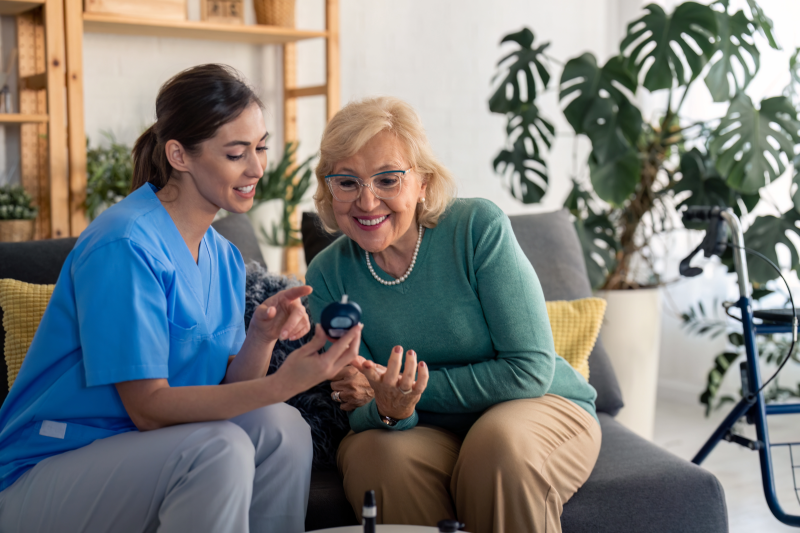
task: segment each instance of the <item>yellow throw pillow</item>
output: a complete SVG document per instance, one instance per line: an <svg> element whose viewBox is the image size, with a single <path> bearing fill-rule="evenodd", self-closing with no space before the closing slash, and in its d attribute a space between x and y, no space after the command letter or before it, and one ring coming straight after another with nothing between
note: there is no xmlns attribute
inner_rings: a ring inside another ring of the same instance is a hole
<svg viewBox="0 0 800 533"><path fill-rule="evenodd" d="M8 388L12 386L20 369L23 360L32 342L34 336L54 289L55 285L43 285L31 284L11 279L1 279L0 284L0 306L3 310L3 321L2 325L5 331L5 342L4 349L5 359L8 370Z"/></svg>
<svg viewBox="0 0 800 533"><path fill-rule="evenodd" d="M587 298L569 301L547 301L546 305L553 335L556 353L565 359L574 368L588 380L589 376L589 369L588 360L601 328L607 302L600 298Z"/></svg>

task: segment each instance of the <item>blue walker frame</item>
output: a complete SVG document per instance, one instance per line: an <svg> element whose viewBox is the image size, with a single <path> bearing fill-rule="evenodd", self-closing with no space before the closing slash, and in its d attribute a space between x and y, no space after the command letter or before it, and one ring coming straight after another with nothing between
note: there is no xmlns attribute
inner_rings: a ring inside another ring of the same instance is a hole
<svg viewBox="0 0 800 533"><path fill-rule="evenodd" d="M745 396L736 405L694 457L692 463L700 465L722 439L759 451L762 485L767 503L774 516L782 523L800 528L800 516L786 513L779 503L776 492L771 451L772 447L789 447L795 493L800 502L800 493L797 470L800 469L800 442L770 443L767 417L773 415L800 414L800 403L766 405L763 392L757 393L762 384L756 340L756 336L778 333L792 333L792 324L755 324L747 266L744 248L744 238L740 222L731 209L719 213L730 229L734 245L734 260L738 281L740 297L735 306L740 308L746 354L746 373L742 375L742 390ZM748 416L748 423L755 424L757 439L754 441L735 434L732 430L735 423L743 416ZM798 463L794 459L796 446L798 453Z"/></svg>

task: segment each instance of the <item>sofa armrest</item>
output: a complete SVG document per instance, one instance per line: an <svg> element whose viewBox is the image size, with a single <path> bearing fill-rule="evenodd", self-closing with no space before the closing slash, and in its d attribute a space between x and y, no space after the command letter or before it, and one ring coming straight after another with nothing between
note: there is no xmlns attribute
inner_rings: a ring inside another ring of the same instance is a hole
<svg viewBox="0 0 800 533"><path fill-rule="evenodd" d="M628 532L669 533L726 533L728 529L727 511L723 489L716 477L704 469L674 455L631 432L605 413L599 413L603 438L598 461L589 479L564 507L562 526L564 533L588 531L596 533Z"/></svg>

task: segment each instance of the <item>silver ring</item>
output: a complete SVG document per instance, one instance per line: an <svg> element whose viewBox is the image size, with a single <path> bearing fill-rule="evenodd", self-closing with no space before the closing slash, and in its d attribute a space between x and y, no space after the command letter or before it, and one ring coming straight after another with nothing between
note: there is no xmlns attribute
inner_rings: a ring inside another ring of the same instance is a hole
<svg viewBox="0 0 800 533"><path fill-rule="evenodd" d="M399 389L399 386L398 389L402 394L406 395L412 392L413 390L414 389L405 390Z"/></svg>
<svg viewBox="0 0 800 533"><path fill-rule="evenodd" d="M331 397L333 400L334 401L338 403L341 403L340 395L340 391L334 391L331 393Z"/></svg>

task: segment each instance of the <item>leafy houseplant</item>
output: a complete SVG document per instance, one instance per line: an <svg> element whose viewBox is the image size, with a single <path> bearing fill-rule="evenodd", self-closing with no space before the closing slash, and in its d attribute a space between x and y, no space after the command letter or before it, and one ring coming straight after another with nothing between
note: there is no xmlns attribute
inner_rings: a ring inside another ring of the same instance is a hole
<svg viewBox="0 0 800 533"><path fill-rule="evenodd" d="M109 147L102 147L90 148L87 139L87 187L85 205L88 218L92 220L98 216L102 209L118 202L128 194L131 186L133 171L131 148L117 142L112 134L105 134L109 142Z"/></svg>
<svg viewBox="0 0 800 533"><path fill-rule="evenodd" d="M32 206L32 199L22 186L4 186L0 188L0 220L34 220L38 212L38 208Z"/></svg>
<svg viewBox="0 0 800 533"><path fill-rule="evenodd" d="M33 238L34 228L34 222L38 213L38 209L32 205L32 199L22 186L2 186L0 190L0 241L5 242L25 241Z"/></svg>
<svg viewBox="0 0 800 533"><path fill-rule="evenodd" d="M772 35L772 24L755 0L747 0L747 10L734 12L727 0L719 0L708 6L685 1L668 14L659 5L649 4L641 18L629 24L618 54L601 66L590 52L570 59L563 65L558 86L564 116L576 134L588 137L592 148L588 159L589 185L575 180L565 204L573 214L594 288L621 289L638 287L637 265L650 266L650 282L659 280L648 245L655 234L674 228L675 210L692 204L731 207L740 215L751 212L760 201L759 190L782 174L796 159L800 142L798 51L791 61L792 82L782 96L768 98L755 105L744 91L761 66L757 39L760 33L772 48L779 49ZM501 43L515 43L518 47L498 63L500 82L488 103L491 111L507 116L508 143L494 159L495 171L507 178L512 195L527 203L539 203L547 191L549 176L544 154L555 138L555 128L538 107L536 98L550 87L552 65L558 62L546 54L549 43L535 43L533 31L526 28L505 36ZM800 269L800 254L785 234L790 231L800 234L800 177L796 176L792 190L796 208L756 218L744 236L749 245L777 262L776 244L787 244L792 254L792 269ZM709 121L693 120L681 113L688 92L704 83L714 101L729 104L724 118ZM633 98L644 91L666 95L666 107L652 122L645 121ZM777 276L767 265L752 264L749 276L758 286Z"/></svg>
<svg viewBox="0 0 800 533"><path fill-rule="evenodd" d="M300 233L292 219L297 207L310 186L313 173L311 163L316 156L310 157L298 165L295 164L295 154L299 145L298 143L286 143L281 160L273 167L266 171L263 178L258 182L254 199L254 207L262 203L272 200L282 200L283 204L282 214L280 223L273 225L270 232L262 227L262 233L268 244L273 246L286 247L296 246L302 244Z"/></svg>

